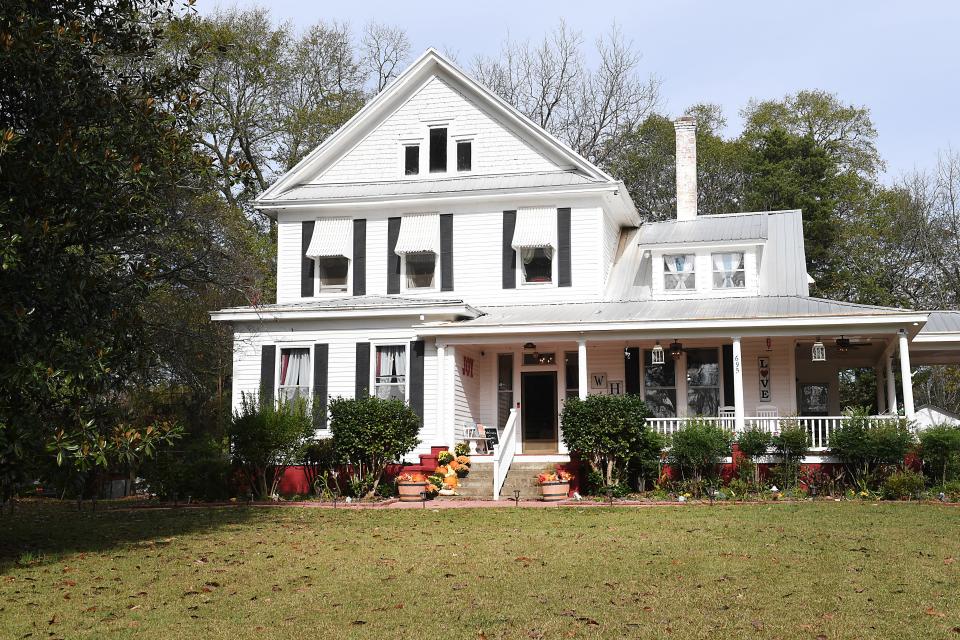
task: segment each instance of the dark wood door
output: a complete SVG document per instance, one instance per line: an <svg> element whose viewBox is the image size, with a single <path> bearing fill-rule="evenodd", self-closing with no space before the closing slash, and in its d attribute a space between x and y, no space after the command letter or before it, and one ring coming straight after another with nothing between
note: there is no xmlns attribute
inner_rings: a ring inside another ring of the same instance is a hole
<svg viewBox="0 0 960 640"><path fill-rule="evenodd" d="M523 448L523 453L556 453L558 438L557 377L556 372L524 372L521 376L522 395L521 400L521 413Z"/></svg>

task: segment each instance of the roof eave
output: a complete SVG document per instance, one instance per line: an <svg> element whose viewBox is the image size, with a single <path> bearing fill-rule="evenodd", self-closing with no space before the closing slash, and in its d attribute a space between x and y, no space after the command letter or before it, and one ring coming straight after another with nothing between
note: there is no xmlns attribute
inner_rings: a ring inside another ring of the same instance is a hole
<svg viewBox="0 0 960 640"><path fill-rule="evenodd" d="M460 303L449 305L436 304L432 305L413 305L390 307L360 307L341 309L278 309L268 310L257 307L225 309L209 313L212 321L231 322L331 319L343 319L366 318L446 316L473 318L479 317L483 313L467 304Z"/></svg>

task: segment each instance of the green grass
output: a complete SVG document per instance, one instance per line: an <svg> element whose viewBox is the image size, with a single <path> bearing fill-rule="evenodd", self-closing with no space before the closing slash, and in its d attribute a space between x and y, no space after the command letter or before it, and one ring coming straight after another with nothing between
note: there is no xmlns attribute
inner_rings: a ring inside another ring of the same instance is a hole
<svg viewBox="0 0 960 640"><path fill-rule="evenodd" d="M960 638L960 556L960 509L931 505L822 502L814 504L609 508L407 510L219 509L78 513L67 506L29 505L0 520L0 637L5 638L339 638L665 638Z"/></svg>

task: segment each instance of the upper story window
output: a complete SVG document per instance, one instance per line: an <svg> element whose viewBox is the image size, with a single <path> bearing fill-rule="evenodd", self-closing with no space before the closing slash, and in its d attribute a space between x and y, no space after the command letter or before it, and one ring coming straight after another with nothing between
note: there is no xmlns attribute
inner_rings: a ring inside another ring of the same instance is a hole
<svg viewBox="0 0 960 640"><path fill-rule="evenodd" d="M664 267L664 290L671 291L696 290L695 255L691 254L663 255Z"/></svg>
<svg viewBox="0 0 960 640"><path fill-rule="evenodd" d="M430 129L429 138L429 171L433 173L446 172L447 168L447 127L436 127Z"/></svg>
<svg viewBox="0 0 960 640"><path fill-rule="evenodd" d="M404 175L419 175L420 153L420 149L419 145L404 145Z"/></svg>
<svg viewBox="0 0 960 640"><path fill-rule="evenodd" d="M353 222L351 218L322 218L315 221L313 235L305 255L315 260L316 268L315 293L319 295L326 294L342 294L347 291L350 271L353 231Z"/></svg>
<svg viewBox="0 0 960 640"><path fill-rule="evenodd" d="M521 285L537 285L550 284L555 281L555 256L557 244L557 221L555 208L539 207L518 210L515 229L511 245L516 251L521 278Z"/></svg>
<svg viewBox="0 0 960 640"><path fill-rule="evenodd" d="M407 353L406 345L385 345L376 347L375 360L374 395L384 399L398 399L405 402L406 394Z"/></svg>
<svg viewBox="0 0 960 640"><path fill-rule="evenodd" d="M745 273L744 252L731 252L729 253L714 253L711 255L713 267L713 288L717 289L738 288L745 288Z"/></svg>
<svg viewBox="0 0 960 640"><path fill-rule="evenodd" d="M298 399L309 400L310 394L309 378L310 372L310 350L306 348L282 348L280 352L280 367L278 379L277 397L283 401L290 402Z"/></svg>
<svg viewBox="0 0 960 640"><path fill-rule="evenodd" d="M472 169L472 141L458 141L456 146L457 158L457 172L470 172Z"/></svg>
<svg viewBox="0 0 960 640"><path fill-rule="evenodd" d="M435 290L437 286L437 270L440 241L440 233L439 214L432 213L428 214L410 214L402 217L395 253L401 257L401 266L402 280L405 290Z"/></svg>

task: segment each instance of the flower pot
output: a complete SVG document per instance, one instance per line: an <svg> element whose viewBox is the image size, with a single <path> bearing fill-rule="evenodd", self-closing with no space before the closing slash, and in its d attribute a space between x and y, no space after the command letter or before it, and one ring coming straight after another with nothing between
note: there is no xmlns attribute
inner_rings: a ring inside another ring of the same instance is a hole
<svg viewBox="0 0 960 640"><path fill-rule="evenodd" d="M423 499L421 495L425 490L428 483L424 481L422 482L399 482L397 485L399 500L403 502L417 502Z"/></svg>
<svg viewBox="0 0 960 640"><path fill-rule="evenodd" d="M543 501L559 501L564 500L568 497L569 491L569 482L565 481L556 481L554 482L545 482L540 485L542 497Z"/></svg>

